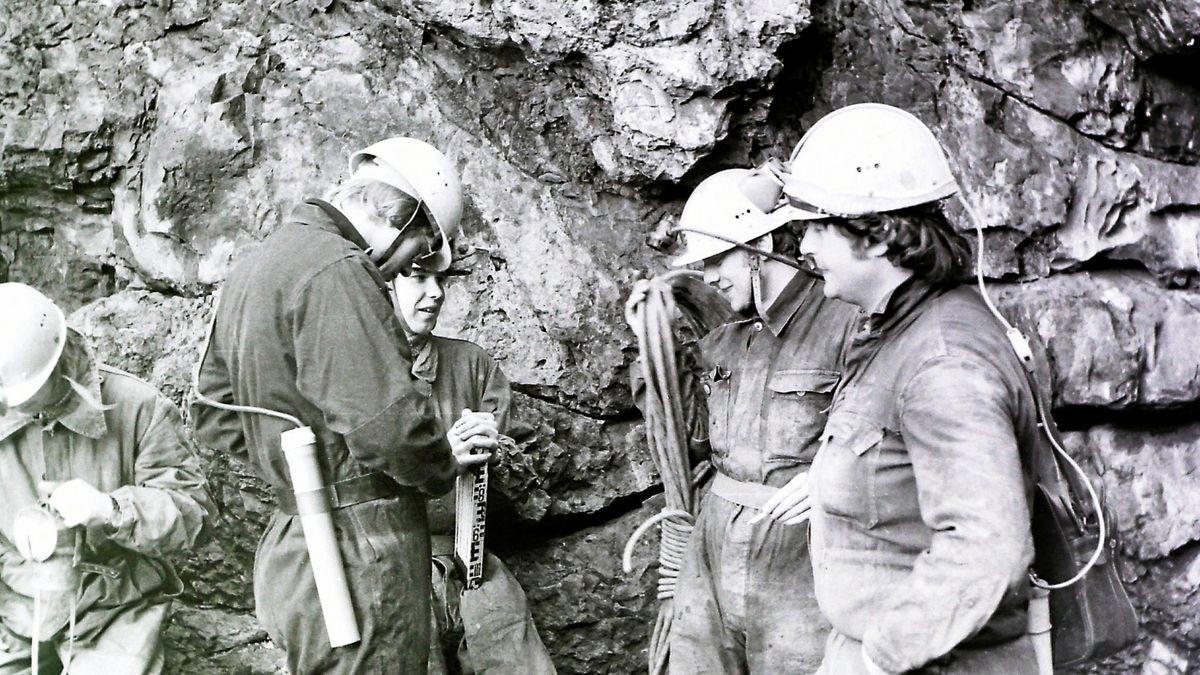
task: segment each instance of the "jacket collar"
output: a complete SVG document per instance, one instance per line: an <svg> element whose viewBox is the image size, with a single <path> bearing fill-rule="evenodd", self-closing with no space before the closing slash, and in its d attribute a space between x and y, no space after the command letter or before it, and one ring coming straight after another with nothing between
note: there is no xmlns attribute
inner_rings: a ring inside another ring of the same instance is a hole
<svg viewBox="0 0 1200 675"><path fill-rule="evenodd" d="M68 329L68 341L63 353L63 374L84 389L90 395L90 401L73 390L60 404L37 414L31 415L10 411L0 419L0 440L4 440L34 422L50 427L58 423L73 432L92 439L100 439L107 431L104 410L93 405L102 401L98 363L86 338L73 329Z"/></svg>
<svg viewBox="0 0 1200 675"><path fill-rule="evenodd" d="M335 207L327 202L317 199L310 199L294 209L289 217L290 221L317 227L338 234L353 244L361 250L365 251L370 248L368 244L346 216Z"/></svg>
<svg viewBox="0 0 1200 675"><path fill-rule="evenodd" d="M776 337L780 336L808 299L809 299L817 278L805 273L798 273L785 287L767 310L763 318L765 323Z"/></svg>
<svg viewBox="0 0 1200 675"><path fill-rule="evenodd" d="M352 244L366 255L369 246L346 216L329 203L318 199L310 199L293 209L288 219L288 222L314 227L340 236ZM368 259L368 268L375 283L390 305L395 305L389 282L384 279L377 266Z"/></svg>
<svg viewBox="0 0 1200 675"><path fill-rule="evenodd" d="M920 314L926 300L940 295L954 286L935 286L923 279L913 276L896 287L881 309L863 317L861 332L853 338L855 343L868 342L889 333L900 330L912 323Z"/></svg>

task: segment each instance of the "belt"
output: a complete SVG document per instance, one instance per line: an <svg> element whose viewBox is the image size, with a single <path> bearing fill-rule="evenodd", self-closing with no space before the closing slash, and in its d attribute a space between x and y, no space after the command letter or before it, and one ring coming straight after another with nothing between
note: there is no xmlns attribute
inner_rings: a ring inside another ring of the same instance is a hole
<svg viewBox="0 0 1200 675"><path fill-rule="evenodd" d="M316 513L325 513L353 505L376 500L401 496L403 489L400 485L383 473L374 472L343 480L319 489L297 494L275 490L276 505L279 510L290 515L304 515Z"/></svg>
<svg viewBox="0 0 1200 675"><path fill-rule="evenodd" d="M758 483L739 481L717 471L711 487L711 493L728 501L760 511L763 504L776 494L779 489Z"/></svg>

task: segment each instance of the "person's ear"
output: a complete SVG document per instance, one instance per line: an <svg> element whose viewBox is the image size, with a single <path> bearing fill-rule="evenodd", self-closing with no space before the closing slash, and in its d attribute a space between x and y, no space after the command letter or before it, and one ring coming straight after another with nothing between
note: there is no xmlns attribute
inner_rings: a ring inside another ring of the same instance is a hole
<svg viewBox="0 0 1200 675"><path fill-rule="evenodd" d="M873 258L883 258L886 256L888 249L888 245L884 242L879 242L877 243L871 244L863 249L863 253L864 257Z"/></svg>

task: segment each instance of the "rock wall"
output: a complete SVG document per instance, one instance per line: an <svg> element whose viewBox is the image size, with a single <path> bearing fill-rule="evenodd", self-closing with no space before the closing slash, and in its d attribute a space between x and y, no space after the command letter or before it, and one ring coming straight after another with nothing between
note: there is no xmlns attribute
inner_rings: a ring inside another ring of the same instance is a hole
<svg viewBox="0 0 1200 675"><path fill-rule="evenodd" d="M1159 0L677 0L418 0L229 0L36 0L0 4L0 278L36 283L73 311L74 324L94 336L108 359L183 397L213 296L233 260L278 225L293 204L341 178L347 153L379 138L400 133L427 139L455 159L467 189L466 235L488 251L451 291L442 329L478 341L499 358L518 391L517 415L529 428L522 453L501 478L516 496L521 535L501 543L528 589L543 634L565 673L627 673L639 669L653 610L647 551L632 578L618 572L618 546L645 513L657 483L624 382L634 348L619 309L632 280L662 270L671 226L689 189L712 171L786 155L810 123L841 104L877 100L908 108L934 126L986 223L986 269L1006 310L1032 327L1048 348L1058 409L1078 457L1102 482L1120 517L1123 559L1144 625L1141 644L1100 667L1103 672L1200 673L1200 507L1194 469L1200 455L1200 358L1195 347L1200 317L1200 4ZM243 466L210 453L205 458L224 509L223 536L186 563L190 606L172 631L183 647L177 666L187 672L270 671L278 666L251 618L247 564L270 499Z"/></svg>

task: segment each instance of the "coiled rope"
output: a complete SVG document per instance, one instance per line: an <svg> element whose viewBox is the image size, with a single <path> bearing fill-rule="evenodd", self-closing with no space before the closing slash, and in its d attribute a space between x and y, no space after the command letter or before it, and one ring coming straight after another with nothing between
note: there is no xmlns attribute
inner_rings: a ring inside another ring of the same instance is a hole
<svg viewBox="0 0 1200 675"><path fill-rule="evenodd" d="M657 597L661 603L649 646L648 671L653 675L666 672L672 616L672 602L687 542L695 521L695 495L687 440L688 430L683 405L673 325L678 309L675 293L690 286L704 288L697 272L678 269L637 284L626 306L626 319L638 339L641 403L650 453L664 486L665 508L645 521L633 532L624 549L623 568L627 574L633 571L633 550L640 538L655 525L660 526L660 540ZM683 307L698 328L704 329L705 309L711 316L716 305L704 306L707 298L689 297L690 304Z"/></svg>

